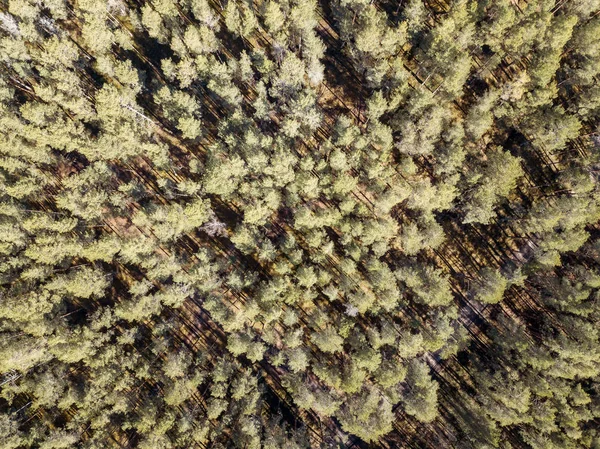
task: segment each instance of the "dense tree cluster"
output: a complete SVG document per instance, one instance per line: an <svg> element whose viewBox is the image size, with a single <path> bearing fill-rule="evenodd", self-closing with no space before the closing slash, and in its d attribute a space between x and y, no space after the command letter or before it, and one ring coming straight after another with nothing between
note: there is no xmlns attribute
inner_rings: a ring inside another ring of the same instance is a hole
<svg viewBox="0 0 600 449"><path fill-rule="evenodd" d="M600 0L143 0L0 0L0 443L6 449L328 448L336 447L503 448L559 449L600 448Z"/></svg>

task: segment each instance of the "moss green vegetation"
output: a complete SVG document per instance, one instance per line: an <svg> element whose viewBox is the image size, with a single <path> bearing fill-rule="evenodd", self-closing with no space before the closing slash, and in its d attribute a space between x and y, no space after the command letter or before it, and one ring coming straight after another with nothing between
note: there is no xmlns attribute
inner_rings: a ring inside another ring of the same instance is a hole
<svg viewBox="0 0 600 449"><path fill-rule="evenodd" d="M600 0L0 0L0 448L5 449L190 449L420 448L425 449L599 449L600 437Z"/></svg>

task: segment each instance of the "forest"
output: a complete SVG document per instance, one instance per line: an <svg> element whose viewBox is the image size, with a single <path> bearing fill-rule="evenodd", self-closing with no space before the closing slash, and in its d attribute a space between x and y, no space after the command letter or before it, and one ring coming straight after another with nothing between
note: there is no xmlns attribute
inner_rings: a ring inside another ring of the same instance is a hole
<svg viewBox="0 0 600 449"><path fill-rule="evenodd" d="M600 449L600 0L0 0L0 449Z"/></svg>

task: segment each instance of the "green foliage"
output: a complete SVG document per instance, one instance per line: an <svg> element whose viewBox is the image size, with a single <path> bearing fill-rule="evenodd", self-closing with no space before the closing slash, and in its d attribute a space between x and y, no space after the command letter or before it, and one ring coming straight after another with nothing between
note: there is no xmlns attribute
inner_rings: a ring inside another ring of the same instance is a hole
<svg viewBox="0 0 600 449"><path fill-rule="evenodd" d="M428 366L421 361L414 359L409 366L407 377L407 390L404 392L402 401L405 411L422 422L431 422L437 417L437 406L436 408L438 385L430 378Z"/></svg>
<svg viewBox="0 0 600 449"><path fill-rule="evenodd" d="M374 388L365 388L360 392L351 396L350 400L342 407L340 418L344 430L360 437L367 442L373 442L383 435L389 432L392 428L393 415L390 403Z"/></svg>
<svg viewBox="0 0 600 449"><path fill-rule="evenodd" d="M322 331L315 332L311 336L311 340L318 348L324 352L336 352L342 350L343 338L341 338L333 328L328 327Z"/></svg>
<svg viewBox="0 0 600 449"><path fill-rule="evenodd" d="M483 267L479 273L479 278L476 282L473 288L473 294L475 299L481 302L491 304L501 301L508 284L508 280L498 271L488 267Z"/></svg>
<svg viewBox="0 0 600 449"><path fill-rule="evenodd" d="M0 10L0 446L14 449L139 447L144 449L205 447L239 449L367 446L437 448L593 448L598 446L600 351L599 338L598 147L600 40L599 0L478 1L258 0L32 1L10 0Z"/></svg>
<svg viewBox="0 0 600 449"><path fill-rule="evenodd" d="M468 202L465 208L466 212L464 223L479 223L488 224L495 216L495 209L502 199L503 199L515 188L517 181L523 174L520 160L507 153L497 149L490 153L485 165L477 173L469 173L470 178L469 183L473 185L473 189L470 193Z"/></svg>

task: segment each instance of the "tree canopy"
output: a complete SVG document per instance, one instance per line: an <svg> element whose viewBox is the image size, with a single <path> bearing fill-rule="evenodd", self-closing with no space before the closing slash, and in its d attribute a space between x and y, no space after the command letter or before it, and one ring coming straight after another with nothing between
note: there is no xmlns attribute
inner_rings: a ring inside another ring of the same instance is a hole
<svg viewBox="0 0 600 449"><path fill-rule="evenodd" d="M600 55L600 0L521 0L142 0L1 0L0 5L0 446L10 449L113 448L168 449L450 448L591 449L600 447Z"/></svg>

